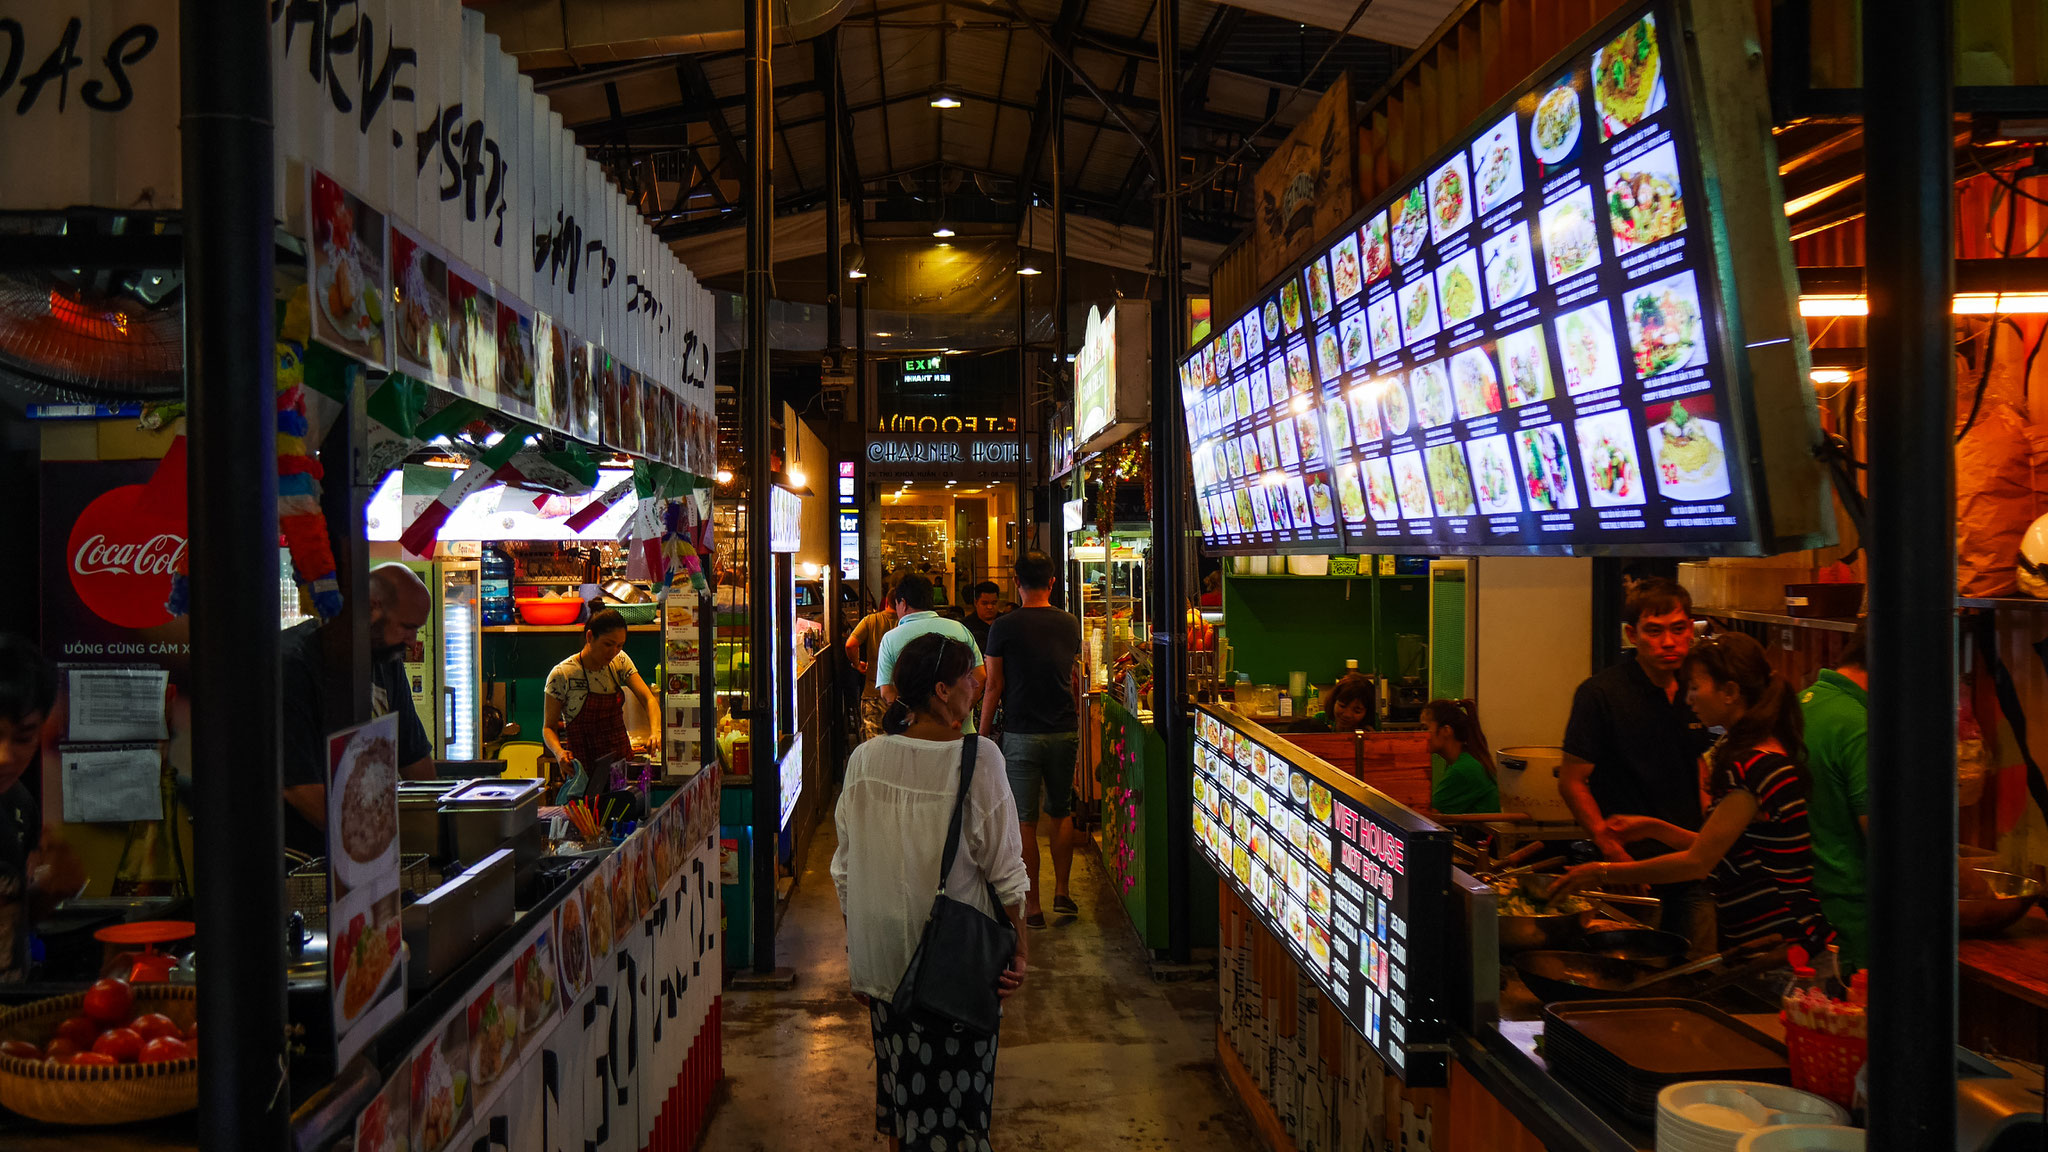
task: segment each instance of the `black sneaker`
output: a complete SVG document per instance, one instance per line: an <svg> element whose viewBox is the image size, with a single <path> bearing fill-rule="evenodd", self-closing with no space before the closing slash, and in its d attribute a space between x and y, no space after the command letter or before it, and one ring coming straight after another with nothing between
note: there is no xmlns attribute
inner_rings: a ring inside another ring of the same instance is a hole
<svg viewBox="0 0 2048 1152"><path fill-rule="evenodd" d="M1071 897L1055 895L1051 904L1052 909L1056 914L1067 915L1078 915L1080 910L1077 904Z"/></svg>

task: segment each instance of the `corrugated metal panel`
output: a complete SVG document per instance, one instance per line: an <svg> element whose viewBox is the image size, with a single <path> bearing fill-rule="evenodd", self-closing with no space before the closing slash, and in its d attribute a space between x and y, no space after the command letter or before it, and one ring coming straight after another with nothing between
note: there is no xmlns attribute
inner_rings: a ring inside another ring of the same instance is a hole
<svg viewBox="0 0 2048 1152"><path fill-rule="evenodd" d="M1352 34L1412 48L1426 41L1458 5L1459 0L1374 0L1353 30ZM1324 28L1341 29L1355 9L1355 5L1319 0L1237 0L1238 6L1286 20L1301 22Z"/></svg>

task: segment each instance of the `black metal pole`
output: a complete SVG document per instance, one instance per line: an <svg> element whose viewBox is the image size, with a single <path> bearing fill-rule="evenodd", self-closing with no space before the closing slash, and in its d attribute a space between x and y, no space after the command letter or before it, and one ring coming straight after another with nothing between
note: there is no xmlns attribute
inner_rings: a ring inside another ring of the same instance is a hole
<svg viewBox="0 0 2048 1152"><path fill-rule="evenodd" d="M1165 0L1158 8L1159 136L1158 168L1162 195L1159 240L1162 315L1152 326L1162 337L1152 355L1151 442L1153 537L1152 550L1154 720L1164 744L1169 782L1166 805L1168 948L1170 960L1185 964L1191 952L1189 857L1192 837L1192 803L1187 726L1183 703L1187 690L1182 558L1185 517L1185 457L1180 448L1180 395L1175 367L1183 342L1184 302L1178 193L1179 23L1178 0Z"/></svg>
<svg viewBox="0 0 2048 1152"><path fill-rule="evenodd" d="M1869 299L1870 609L1870 985L1869 1146L1873 1152L1904 1152L1951 1145L1955 1126L1957 792L1955 772L1956 658L1953 462L1953 123L1950 81L1950 4L1900 4L1864 26L1867 290Z"/></svg>
<svg viewBox="0 0 2048 1152"><path fill-rule="evenodd" d="M1066 261L1066 224L1064 182L1066 126L1065 105L1066 80L1064 71L1049 66L1050 101L1053 118L1051 129L1053 248L1052 257L1052 302L1053 318L1052 395L1048 410L1056 412L1060 405L1071 401L1067 337L1068 285ZM1068 577L1068 541L1064 521L1064 503L1073 485L1074 474L1070 472L1059 489L1048 484L1048 493L1054 493L1050 515L1055 570L1062 575L1061 596L1077 617L1082 612L1078 594ZM1045 468L1048 475L1059 462L1049 456Z"/></svg>
<svg viewBox="0 0 2048 1152"><path fill-rule="evenodd" d="M1029 285L1035 277L1019 276L1014 277L1017 296L1016 385L1016 431L1019 449L1015 469L1012 561L1029 548L1036 548L1035 519L1028 506L1032 498L1024 451L1030 440L1030 386L1027 331L1028 327ZM1023 197L1024 211L1030 214L1032 207L1027 189ZM1021 248L1018 254L1020 269L1026 258ZM1031 538L1027 545L1027 533Z"/></svg>
<svg viewBox="0 0 2048 1152"><path fill-rule="evenodd" d="M742 386L747 473L747 508L750 645L749 692L753 866L752 930L754 971L764 975L775 971L774 922L779 795L776 783L776 716L772 701L776 666L789 655L771 650L776 604L769 530L772 475L770 456L771 414L768 320L771 269L773 117L770 65L772 41L769 0L748 0L746 21L748 148L750 157L745 284L747 339L746 378Z"/></svg>
<svg viewBox="0 0 2048 1152"><path fill-rule="evenodd" d="M855 367L852 452L855 463L855 490L863 509L860 519L860 577L862 612L866 612L871 604L879 605L881 595L878 558L868 546L869 537L879 538L879 530L872 532L867 507L871 506L868 499L865 442L870 433L869 380L867 345L868 331L866 277L855 284ZM871 584L870 573L876 573L875 582Z"/></svg>
<svg viewBox="0 0 2048 1152"><path fill-rule="evenodd" d="M196 921L205 952L197 987L211 1037L200 1057L199 1141L209 1152L273 1152L288 1144L288 1095L284 1089L286 1003L278 628L272 611L279 589L276 503L273 291L275 214L269 34L264 8L185 0L179 6L188 422L188 518L194 786Z"/></svg>
<svg viewBox="0 0 2048 1152"><path fill-rule="evenodd" d="M827 106L823 124L826 147L826 235L825 250L826 347L834 368L842 367L844 356L841 307L844 277L840 214L844 200L844 120L838 56L839 32L836 26L814 40L814 75Z"/></svg>

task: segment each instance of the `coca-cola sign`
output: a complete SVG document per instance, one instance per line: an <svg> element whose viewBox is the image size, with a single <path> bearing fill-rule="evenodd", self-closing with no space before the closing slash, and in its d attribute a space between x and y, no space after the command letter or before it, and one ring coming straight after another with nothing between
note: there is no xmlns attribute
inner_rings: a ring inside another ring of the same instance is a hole
<svg viewBox="0 0 2048 1152"><path fill-rule="evenodd" d="M71 585L83 603L101 618L122 628L143 629L167 623L172 617L166 607L172 576L188 547L182 524L167 525L161 516L138 515L138 499L145 489L141 484L110 489L87 506L72 526L67 549Z"/></svg>

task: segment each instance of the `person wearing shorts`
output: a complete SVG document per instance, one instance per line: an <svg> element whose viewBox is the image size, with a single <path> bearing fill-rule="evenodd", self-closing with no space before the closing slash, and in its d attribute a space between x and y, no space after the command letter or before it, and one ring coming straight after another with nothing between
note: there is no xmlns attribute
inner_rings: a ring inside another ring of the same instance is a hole
<svg viewBox="0 0 2048 1152"><path fill-rule="evenodd" d="M1079 745L1081 627L1077 618L1050 605L1056 569L1047 554L1033 549L1019 558L1015 567L1020 607L992 621L985 656L988 679L984 700L1000 700L1003 719L1002 750L1021 825L1023 862L1031 883L1025 903L1025 923L1035 929L1047 925L1040 899L1037 821L1040 808L1053 823L1051 835L1054 878L1053 912L1076 916L1079 910L1070 893L1071 868L1077 834L1073 825L1074 781ZM984 706L979 728L984 736L993 731L996 709Z"/></svg>

